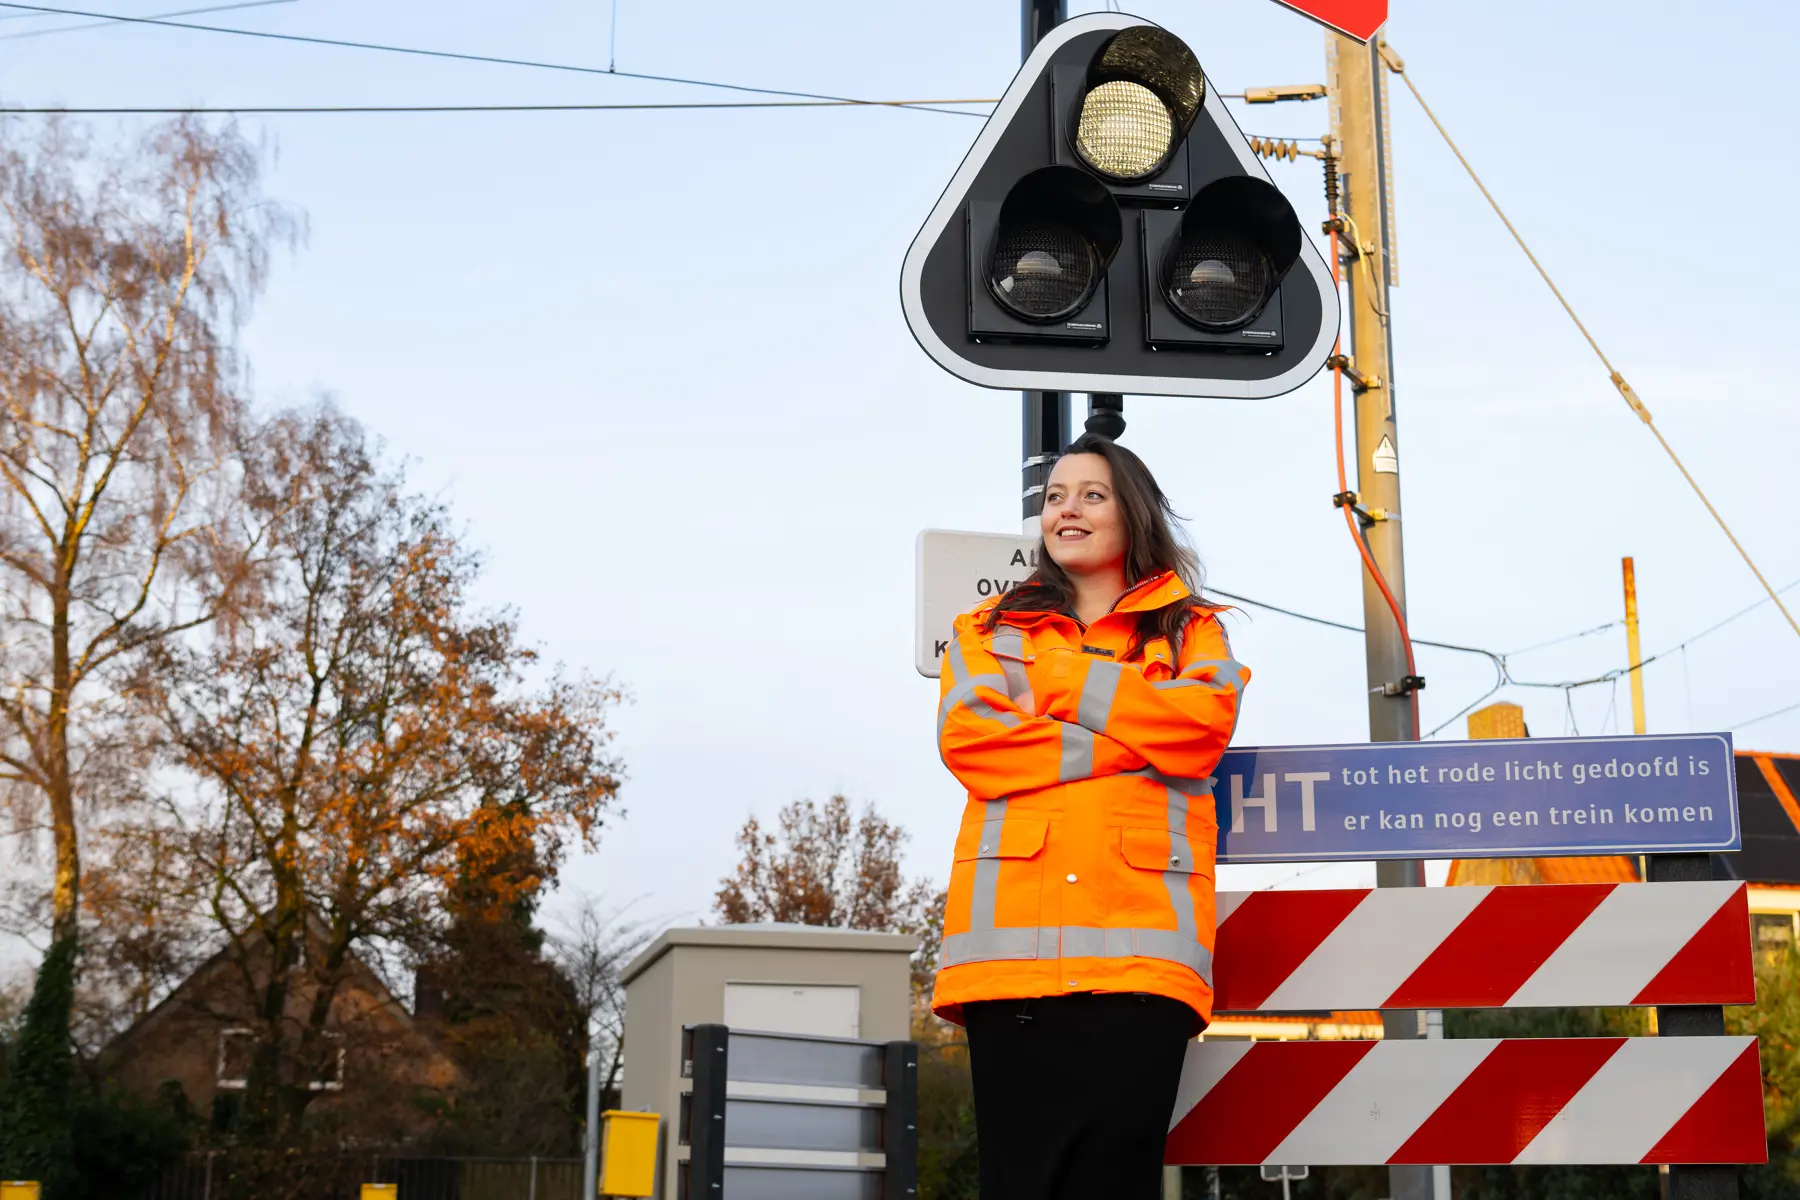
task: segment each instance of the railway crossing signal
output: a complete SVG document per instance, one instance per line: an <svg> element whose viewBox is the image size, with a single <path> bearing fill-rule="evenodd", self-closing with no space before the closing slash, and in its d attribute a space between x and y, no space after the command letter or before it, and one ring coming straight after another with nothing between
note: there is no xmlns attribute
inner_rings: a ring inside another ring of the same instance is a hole
<svg viewBox="0 0 1800 1200"><path fill-rule="evenodd" d="M908 251L902 271L902 303L910 328L924 349L947 371L982 387L1262 399L1291 391L1321 369L1338 335L1338 299L1326 262L1303 232L1294 208L1273 185L1188 46L1161 27L1122 14L1097 13L1058 25L1030 54Z"/></svg>

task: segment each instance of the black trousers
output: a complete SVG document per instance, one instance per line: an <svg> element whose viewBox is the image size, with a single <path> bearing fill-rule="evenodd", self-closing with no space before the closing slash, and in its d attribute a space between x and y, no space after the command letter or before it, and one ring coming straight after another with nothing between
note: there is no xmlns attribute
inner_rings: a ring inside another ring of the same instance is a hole
<svg viewBox="0 0 1800 1200"><path fill-rule="evenodd" d="M1087 993L1034 999L973 1002L963 1007L971 1059L980 1167L981 1200L1160 1200L1164 1145L1188 1041L1196 1025L1194 1012L1182 1002L1153 994Z"/></svg>

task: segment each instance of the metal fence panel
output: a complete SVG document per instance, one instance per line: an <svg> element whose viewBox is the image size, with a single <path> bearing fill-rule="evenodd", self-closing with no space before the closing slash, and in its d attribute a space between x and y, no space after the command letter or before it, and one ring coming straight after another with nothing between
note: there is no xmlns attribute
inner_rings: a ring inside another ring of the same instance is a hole
<svg viewBox="0 0 1800 1200"><path fill-rule="evenodd" d="M882 1173L878 1170L757 1166L730 1164L724 1170L724 1194L732 1200L881 1200L883 1191Z"/></svg>

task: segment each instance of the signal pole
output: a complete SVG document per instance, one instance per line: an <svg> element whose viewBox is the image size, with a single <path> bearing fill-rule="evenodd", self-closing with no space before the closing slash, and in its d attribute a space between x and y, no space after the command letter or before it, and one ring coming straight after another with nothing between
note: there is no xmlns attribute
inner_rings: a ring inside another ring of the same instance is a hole
<svg viewBox="0 0 1800 1200"><path fill-rule="evenodd" d="M1042 509L1044 488L1056 457L1070 441L1071 415L1071 393L1051 391L1023 391L1022 396L1021 446L1022 528L1027 537L1038 532L1038 519ZM1067 0L1022 0L1022 60L1027 59L1043 36L1067 19Z"/></svg>
<svg viewBox="0 0 1800 1200"><path fill-rule="evenodd" d="M1634 559L1628 555L1622 559L1626 629L1627 633L1634 735L1644 735L1647 731L1647 727L1637 600Z"/></svg>
<svg viewBox="0 0 1800 1200"><path fill-rule="evenodd" d="M1366 45L1336 33L1325 35L1332 132L1344 186L1340 244L1344 249L1351 351L1345 376L1355 395L1355 485L1365 541L1401 612L1405 613L1398 437L1390 321L1390 287L1396 280L1384 46L1377 37ZM1414 718L1411 674L1400 629L1375 580L1365 567L1363 574L1364 617L1370 736L1372 741L1416 740L1421 735ZM1448 1200L1448 1168L1408 1165L1389 1167L1391 1200ZM1383 1012L1384 1038L1403 1040L1441 1035L1441 1014L1401 1010ZM1424 886L1422 860L1378 862L1377 886Z"/></svg>

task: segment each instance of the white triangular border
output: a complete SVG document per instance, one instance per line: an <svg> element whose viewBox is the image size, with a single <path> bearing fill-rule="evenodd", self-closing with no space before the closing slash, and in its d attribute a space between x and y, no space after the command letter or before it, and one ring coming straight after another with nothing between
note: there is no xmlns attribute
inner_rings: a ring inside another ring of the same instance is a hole
<svg viewBox="0 0 1800 1200"><path fill-rule="evenodd" d="M1310 238L1303 235L1301 261L1311 271L1329 307L1317 341L1303 361L1283 374L1263 380L1185 380L1175 378L993 369L970 361L936 335L925 316L921 296L922 274L926 257L960 209L975 178L1044 69L1051 55L1070 40L1090 32L1122 29L1155 23L1125 14L1093 12L1059 25L1035 47L982 129L909 248L902 267L900 286L902 306L908 327L923 350L946 371L969 382L991 388L1253 399L1282 395L1304 384L1321 369L1337 338L1342 314L1328 267ZM1269 181L1268 174L1208 79L1204 109L1222 129L1246 172Z"/></svg>

